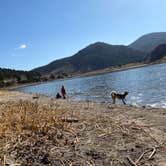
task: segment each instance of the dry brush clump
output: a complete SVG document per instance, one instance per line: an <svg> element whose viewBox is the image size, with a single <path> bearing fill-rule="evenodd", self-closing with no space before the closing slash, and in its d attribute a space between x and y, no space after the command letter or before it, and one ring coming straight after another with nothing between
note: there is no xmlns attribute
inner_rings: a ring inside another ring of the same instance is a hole
<svg viewBox="0 0 166 166"><path fill-rule="evenodd" d="M40 107L39 104L30 102L21 101L18 103L10 103L10 105L6 105L5 109L2 113L2 114L0 118L0 132L1 136L5 136L13 134L16 135L27 135L37 133L47 133L49 129L53 127L57 127L57 129L65 129L66 125L67 124L63 122L62 118L62 114L64 114L68 111L66 111L61 108L62 109L57 109L56 107L52 108L48 106L44 106Z"/></svg>
<svg viewBox="0 0 166 166"><path fill-rule="evenodd" d="M6 164L10 165L14 164L27 165L43 165L51 163L53 158L56 163L62 163L61 159L61 151L56 149L62 148L68 146L67 150L73 147L72 143L76 138L75 133L71 125L72 123L67 122L68 118L72 119L76 115L72 112L67 110L57 106L58 105L41 105L35 102L22 101L18 102L9 102L5 104L1 107L0 124L0 165L4 165Z"/></svg>

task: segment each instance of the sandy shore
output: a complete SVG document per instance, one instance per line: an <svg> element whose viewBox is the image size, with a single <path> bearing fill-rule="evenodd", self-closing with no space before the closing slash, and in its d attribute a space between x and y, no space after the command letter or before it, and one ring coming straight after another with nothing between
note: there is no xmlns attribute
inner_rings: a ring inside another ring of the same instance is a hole
<svg viewBox="0 0 166 166"><path fill-rule="evenodd" d="M61 138L57 137L57 134L51 135L49 139L47 135L49 132L39 137L40 139L46 139L43 143L29 145L30 137L22 138L25 144L16 141L13 146L13 142L4 145L0 144L1 146L0 166L5 162L9 165L15 164L22 165L33 165L96 165L100 166L104 165L115 166L130 166L134 165L136 166L141 165L152 166L166 166L166 109L160 109L148 107L137 107L129 105L114 105L110 103L82 102L74 101L69 99L63 100L58 100L48 97L39 95L27 94L14 91L0 90L0 112L4 112L8 109L9 105L13 105L13 108L17 108L17 104L20 102L32 103L36 103L40 108L54 110L66 110L67 113L65 117L65 124L70 125L70 135L64 136L65 141ZM54 145L53 141L56 136L56 141L60 141L61 143ZM1 136L0 143L5 138ZM41 146L42 148L43 159L41 156ZM29 153L32 149L36 152ZM3 118L3 114L1 114L1 122ZM27 159L26 154L30 157ZM64 143L67 139L68 143ZM29 147L27 150L27 142ZM14 145L16 149L12 149ZM66 133L66 130L62 131Z"/></svg>

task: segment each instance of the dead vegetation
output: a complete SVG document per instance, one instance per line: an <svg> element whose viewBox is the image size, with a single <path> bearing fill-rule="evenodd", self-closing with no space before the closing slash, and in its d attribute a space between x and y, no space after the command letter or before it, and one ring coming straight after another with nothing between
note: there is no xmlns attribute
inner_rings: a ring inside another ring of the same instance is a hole
<svg viewBox="0 0 166 166"><path fill-rule="evenodd" d="M18 102L11 102L1 103L0 109L0 165L7 166L37 166L41 165L60 166L103 166L101 165L110 166L139 166L146 165L144 166L158 165L163 162L165 162L166 154L166 146L163 138L159 139L153 134L154 126L149 124L150 125L141 124L121 115L117 117L112 114L95 114L90 112L85 114L70 110L62 107L57 104L43 104L35 102L25 101L20 101Z"/></svg>
<svg viewBox="0 0 166 166"><path fill-rule="evenodd" d="M57 165L57 163L62 164L63 162L61 158L63 156L59 148L66 149L74 148L72 145L76 138L75 133L70 123L67 122L69 116L71 120L74 115L75 116L72 112L72 118L71 113L63 109L56 106L40 106L39 104L25 101L20 101L19 103L9 102L4 104L1 112L0 121L0 156L1 162L0 160L0 165L10 165L14 164L21 165L44 165L46 164ZM66 121L63 120L66 119Z"/></svg>

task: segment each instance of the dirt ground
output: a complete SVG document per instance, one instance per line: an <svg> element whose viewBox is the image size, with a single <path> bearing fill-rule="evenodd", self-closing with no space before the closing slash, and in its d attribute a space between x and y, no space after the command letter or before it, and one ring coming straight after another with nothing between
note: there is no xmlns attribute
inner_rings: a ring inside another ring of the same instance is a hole
<svg viewBox="0 0 166 166"><path fill-rule="evenodd" d="M68 127L68 130L58 128L58 132L55 133L53 129L47 131L49 133L36 133L31 136L22 138L21 140L13 142L10 139L10 143L6 144L1 144L0 150L1 152L0 165L10 165L33 166L46 165L57 166L61 165L74 166L148 166L166 166L166 109L146 107L137 107L129 105L114 105L110 103L83 102L79 101L74 101L69 99L63 100L56 100L56 99L44 96L31 94L26 94L14 91L9 91L5 90L0 92L0 102L1 122L3 119L3 115L10 105L17 108L17 104L24 102L29 105L35 104L44 110L46 108L56 112L56 110L68 110L68 114L62 114L62 119ZM1 135L0 139L0 143L7 138Z"/></svg>

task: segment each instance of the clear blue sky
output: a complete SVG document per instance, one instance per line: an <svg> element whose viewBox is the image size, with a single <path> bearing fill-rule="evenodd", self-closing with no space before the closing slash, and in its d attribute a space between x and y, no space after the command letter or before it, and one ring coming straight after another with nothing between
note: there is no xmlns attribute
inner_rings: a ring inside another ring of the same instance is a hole
<svg viewBox="0 0 166 166"><path fill-rule="evenodd" d="M32 69L32 68L47 64L51 61L72 55L89 44L98 41L106 42L112 44L129 44L142 35L147 33L154 32L166 31L166 0L0 0L0 67L28 70Z"/></svg>

